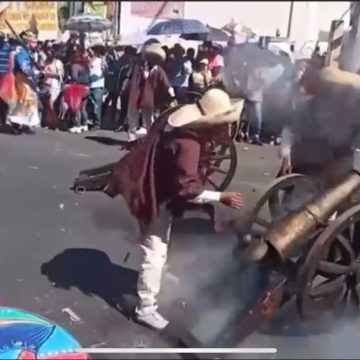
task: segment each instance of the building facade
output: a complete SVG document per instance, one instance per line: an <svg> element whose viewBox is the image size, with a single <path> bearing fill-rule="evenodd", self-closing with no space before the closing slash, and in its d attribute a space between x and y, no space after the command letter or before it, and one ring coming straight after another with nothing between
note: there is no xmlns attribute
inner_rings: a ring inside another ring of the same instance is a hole
<svg viewBox="0 0 360 360"><path fill-rule="evenodd" d="M206 6L201 1L175 2L135 2L121 1L120 33L125 34L144 31L155 22L165 18L174 17L181 17L197 19L214 27L221 27L233 20L252 29L257 35L275 36L277 28L282 36L287 36L289 24L291 2L287 1L258 2L248 1L230 2L226 1L212 2L206 2ZM340 19L350 6L350 2L345 1L331 2L301 1L293 3L293 11L289 37L296 42L316 41L320 32L329 32L331 20ZM349 26L350 12L344 15L345 24ZM164 3L170 4L162 12L161 8Z"/></svg>

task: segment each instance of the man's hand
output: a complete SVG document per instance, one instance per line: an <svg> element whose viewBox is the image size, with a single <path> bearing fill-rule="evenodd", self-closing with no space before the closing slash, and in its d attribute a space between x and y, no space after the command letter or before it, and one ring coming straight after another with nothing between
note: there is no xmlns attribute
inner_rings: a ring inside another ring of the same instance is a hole
<svg viewBox="0 0 360 360"><path fill-rule="evenodd" d="M223 192L222 194L221 192L220 202L225 205L234 209L236 209L238 210L242 208L244 203L242 194L238 192Z"/></svg>
<svg viewBox="0 0 360 360"><path fill-rule="evenodd" d="M282 160L281 168L280 171L281 175L287 175L292 173L292 168L290 159L288 157L284 157Z"/></svg>

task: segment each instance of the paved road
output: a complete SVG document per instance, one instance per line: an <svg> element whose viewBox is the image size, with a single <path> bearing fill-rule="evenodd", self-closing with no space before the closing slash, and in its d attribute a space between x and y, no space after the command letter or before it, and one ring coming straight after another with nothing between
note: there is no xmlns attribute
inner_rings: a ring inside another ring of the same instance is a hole
<svg viewBox="0 0 360 360"><path fill-rule="evenodd" d="M155 347L168 346L165 341L153 332L133 323L126 318L127 301L133 293L138 257L136 242L136 225L121 199L113 200L99 193L78 196L68 189L79 170L103 164L117 160L121 155L118 145L105 145L79 136L62 133L43 131L35 136L20 136L0 135L0 220L0 231L2 251L0 252L1 280L0 305L18 307L38 313L64 326L77 337L84 347L129 347L144 346ZM220 296L223 306L214 306L206 295L204 287L218 281L219 274L229 263L229 255L235 239L234 234L214 234L204 214L193 214L175 225L164 289L160 301L164 313L172 318L181 318L202 341L209 342L229 315L229 311L242 295L224 292ZM245 346L279 346L279 353L276 357L323 357L358 357L358 322L351 324L337 324L336 330L328 334L295 337L255 334L246 341ZM247 197L247 206L251 207L263 188L274 177L278 167L276 148L268 146L247 148L243 145L238 145L239 165L236 176L230 188L243 191ZM70 308L82 319L81 323L73 322L61 310L65 308ZM114 133L104 133L99 135L115 137ZM248 279L247 287L252 286L254 279Z"/></svg>

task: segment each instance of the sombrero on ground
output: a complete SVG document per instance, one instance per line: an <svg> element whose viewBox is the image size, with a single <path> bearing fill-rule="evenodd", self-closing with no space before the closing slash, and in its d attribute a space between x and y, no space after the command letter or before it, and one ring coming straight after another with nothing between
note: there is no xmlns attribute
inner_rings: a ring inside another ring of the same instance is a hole
<svg viewBox="0 0 360 360"><path fill-rule="evenodd" d="M169 116L168 122L171 127L196 127L209 126L224 123L239 121L241 112L244 105L244 99L232 104L229 96L223 91L219 89L209 89L195 104L185 105Z"/></svg>

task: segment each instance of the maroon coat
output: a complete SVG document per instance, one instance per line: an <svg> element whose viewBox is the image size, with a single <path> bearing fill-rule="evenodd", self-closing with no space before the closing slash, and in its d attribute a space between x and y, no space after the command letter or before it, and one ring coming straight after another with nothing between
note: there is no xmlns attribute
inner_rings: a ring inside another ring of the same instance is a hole
<svg viewBox="0 0 360 360"><path fill-rule="evenodd" d="M144 76L143 66L140 64L135 64L130 75L128 92L129 96L128 111L136 111L141 108L147 108L154 109L163 108L163 103L167 101L169 97L168 91L171 86L169 79L162 67L158 66L154 69L151 70L147 79Z"/></svg>
<svg viewBox="0 0 360 360"><path fill-rule="evenodd" d="M200 194L204 189L204 182L200 174L199 162L202 151L202 146L195 134L181 131L174 131L170 133L161 132L167 120L163 119L154 124L141 144L134 148L117 163L106 193L111 196L122 195L127 203L132 213L142 225L150 225L159 213L160 204L168 203L174 216L180 216L186 208L187 202Z"/></svg>

